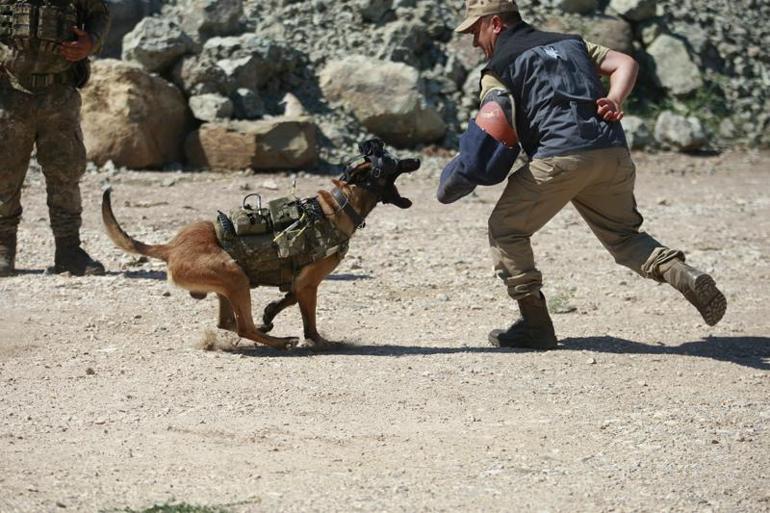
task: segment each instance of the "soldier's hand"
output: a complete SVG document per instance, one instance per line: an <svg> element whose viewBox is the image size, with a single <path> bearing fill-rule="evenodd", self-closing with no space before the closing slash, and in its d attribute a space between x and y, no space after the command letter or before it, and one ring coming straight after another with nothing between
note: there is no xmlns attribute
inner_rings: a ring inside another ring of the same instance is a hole
<svg viewBox="0 0 770 513"><path fill-rule="evenodd" d="M61 44L61 53L65 59L71 62L76 62L85 59L91 54L94 45L91 36L86 32L76 27L73 27L73 31L77 37L77 41L65 42Z"/></svg>
<svg viewBox="0 0 770 513"><path fill-rule="evenodd" d="M609 98L601 98L596 101L597 105L597 112L600 117L606 121L619 121L623 118L624 114L617 102Z"/></svg>

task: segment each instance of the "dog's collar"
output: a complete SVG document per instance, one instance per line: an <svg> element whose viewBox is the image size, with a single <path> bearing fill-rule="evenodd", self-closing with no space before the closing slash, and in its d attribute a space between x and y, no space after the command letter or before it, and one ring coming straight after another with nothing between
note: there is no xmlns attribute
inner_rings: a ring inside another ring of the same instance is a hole
<svg viewBox="0 0 770 513"><path fill-rule="evenodd" d="M355 210L350 203L348 198L344 195L340 189L336 188L332 192L333 197L338 204L339 211L343 211L351 220L355 228L365 228L365 219L357 212Z"/></svg>

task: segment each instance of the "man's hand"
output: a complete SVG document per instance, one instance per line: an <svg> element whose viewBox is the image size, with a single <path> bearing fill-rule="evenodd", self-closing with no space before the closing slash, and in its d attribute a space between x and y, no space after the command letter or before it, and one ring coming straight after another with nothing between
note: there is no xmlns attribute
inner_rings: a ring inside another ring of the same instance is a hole
<svg viewBox="0 0 770 513"><path fill-rule="evenodd" d="M599 116L606 121L619 121L623 118L624 114L619 105L616 101L605 97L606 98L601 98L596 101L597 105L597 112Z"/></svg>
<svg viewBox="0 0 770 513"><path fill-rule="evenodd" d="M92 52L94 45L92 38L88 33L76 27L73 27L73 31L77 37L77 41L65 42L61 44L61 53L66 60L72 62L76 62L87 58Z"/></svg>

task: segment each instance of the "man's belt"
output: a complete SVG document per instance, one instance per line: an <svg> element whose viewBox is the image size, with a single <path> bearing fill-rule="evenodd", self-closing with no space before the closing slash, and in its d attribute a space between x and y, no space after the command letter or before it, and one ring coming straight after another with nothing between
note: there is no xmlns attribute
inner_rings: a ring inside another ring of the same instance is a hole
<svg viewBox="0 0 770 513"><path fill-rule="evenodd" d="M70 69L60 73L50 74L31 74L16 76L5 70L12 82L16 82L25 89L30 90L40 90L57 84L74 85L74 75Z"/></svg>

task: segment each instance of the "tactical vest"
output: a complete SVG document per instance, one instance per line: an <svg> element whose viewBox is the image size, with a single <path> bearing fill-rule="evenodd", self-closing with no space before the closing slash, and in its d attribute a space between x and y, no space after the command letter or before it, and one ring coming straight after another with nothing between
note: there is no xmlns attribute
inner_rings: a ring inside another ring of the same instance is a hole
<svg viewBox="0 0 770 513"><path fill-rule="evenodd" d="M578 36L538 31L526 23L521 22L502 33L496 42L494 54L484 71L491 71L509 88L516 104L516 126L522 147L531 159L567 154L577 151L626 146L625 136L620 122L606 122L597 115L596 100L606 95L582 37Z"/></svg>
<svg viewBox="0 0 770 513"><path fill-rule="evenodd" d="M57 51L60 43L77 39L72 29L78 22L76 4L70 0L30 0L22 1L0 0L0 39L10 41L22 47L30 40L38 40L42 42L53 43L52 48Z"/></svg>
<svg viewBox="0 0 770 513"><path fill-rule="evenodd" d="M302 267L336 253L345 255L348 248L349 236L336 228L324 215L316 199L301 200L286 197L270 201L267 208L262 208L260 200L256 206L248 205L250 195L244 198L242 207L233 211L228 216L220 212L214 224L219 243L241 267L249 278L252 287L261 286L277 286L283 291L290 290L293 280Z"/></svg>

